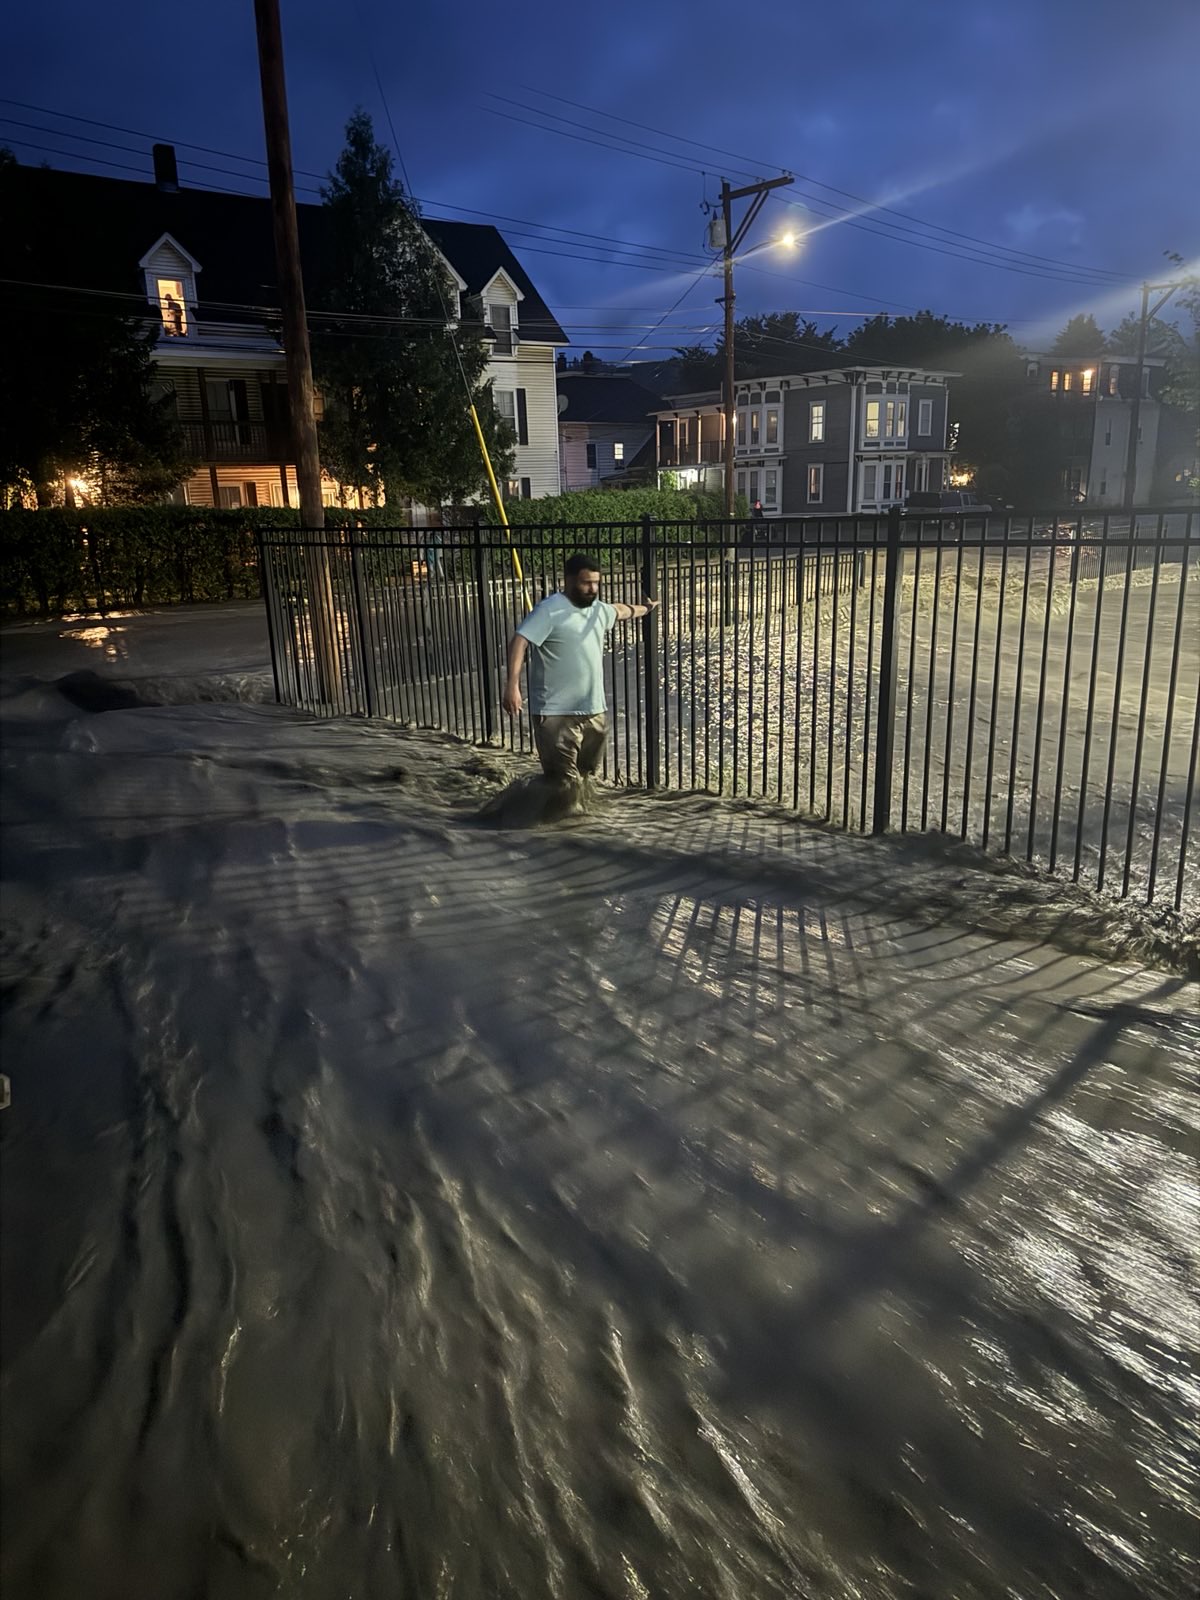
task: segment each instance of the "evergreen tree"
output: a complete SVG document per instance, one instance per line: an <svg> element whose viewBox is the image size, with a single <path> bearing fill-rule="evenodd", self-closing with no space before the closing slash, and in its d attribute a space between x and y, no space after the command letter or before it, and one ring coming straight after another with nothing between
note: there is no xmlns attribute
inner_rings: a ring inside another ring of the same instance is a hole
<svg viewBox="0 0 1200 1600"><path fill-rule="evenodd" d="M358 110L346 126L346 145L324 192L322 264L314 305L343 316L317 324L312 337L314 378L325 404L319 440L323 465L344 484L363 487L394 502L409 496L427 505L458 503L486 492L487 478L468 411L467 390L475 402L498 480L511 472L513 432L496 414L486 373L488 354L479 325L457 329L457 356L450 327L456 295L444 264L422 228L418 213L393 173L391 154L376 142L370 117Z"/></svg>
<svg viewBox="0 0 1200 1600"><path fill-rule="evenodd" d="M1088 357L1097 355L1104 347L1105 335L1090 313L1074 315L1056 337L1053 348L1054 353L1066 356Z"/></svg>

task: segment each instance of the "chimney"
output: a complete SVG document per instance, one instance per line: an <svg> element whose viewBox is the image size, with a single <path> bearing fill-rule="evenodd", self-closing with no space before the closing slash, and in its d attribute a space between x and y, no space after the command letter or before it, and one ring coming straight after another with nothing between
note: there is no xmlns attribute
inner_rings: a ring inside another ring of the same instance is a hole
<svg viewBox="0 0 1200 1600"><path fill-rule="evenodd" d="M152 148L155 182L160 191L168 193L178 192L179 184L175 151L173 145L162 143L155 143Z"/></svg>

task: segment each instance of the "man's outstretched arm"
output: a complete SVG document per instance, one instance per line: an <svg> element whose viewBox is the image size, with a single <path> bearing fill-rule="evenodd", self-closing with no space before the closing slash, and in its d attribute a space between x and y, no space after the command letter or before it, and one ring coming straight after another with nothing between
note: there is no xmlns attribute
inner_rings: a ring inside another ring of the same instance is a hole
<svg viewBox="0 0 1200 1600"><path fill-rule="evenodd" d="M502 707L511 717L519 716L523 701L520 686L520 677L528 649L528 640L520 633L515 633L511 639L508 651L508 672L506 684L502 697Z"/></svg>
<svg viewBox="0 0 1200 1600"><path fill-rule="evenodd" d="M635 605L631 605L621 602L611 602L618 621L635 620L644 617L654 610L660 604L657 599L644 598L642 602Z"/></svg>

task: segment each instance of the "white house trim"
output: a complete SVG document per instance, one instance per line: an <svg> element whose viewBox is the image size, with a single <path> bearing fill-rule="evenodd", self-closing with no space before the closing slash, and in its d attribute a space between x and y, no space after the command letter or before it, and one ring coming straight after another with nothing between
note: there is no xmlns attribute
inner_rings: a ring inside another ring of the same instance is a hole
<svg viewBox="0 0 1200 1600"><path fill-rule="evenodd" d="M152 269L150 265L151 259L164 245L170 246L184 259L193 273L199 273L202 269L201 264L170 233L163 233L140 260L138 264L139 268L149 273Z"/></svg>
<svg viewBox="0 0 1200 1600"><path fill-rule="evenodd" d="M487 304L489 292L497 280L501 280L511 290L518 304L524 300L525 296L519 287L504 269L500 267L480 290L480 297Z"/></svg>

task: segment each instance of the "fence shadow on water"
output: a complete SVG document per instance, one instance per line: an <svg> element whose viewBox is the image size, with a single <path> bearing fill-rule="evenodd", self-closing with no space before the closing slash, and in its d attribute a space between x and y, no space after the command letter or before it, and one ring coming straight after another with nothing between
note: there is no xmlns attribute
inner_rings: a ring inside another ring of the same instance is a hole
<svg viewBox="0 0 1200 1600"><path fill-rule="evenodd" d="M608 597L633 602L650 593L662 602L652 617L615 628L605 662L612 727L605 776L619 784L759 797L856 831L937 830L1145 902L1189 910L1200 892L1192 841L1200 722L1200 520L1195 509L920 519L893 510L888 516L809 517L773 523L549 525L516 529L517 551L501 528L262 530L258 538L278 699L325 716L370 715L533 753L528 718L510 719L499 708L508 640L526 610L557 587L565 557L581 547L601 560Z"/></svg>

